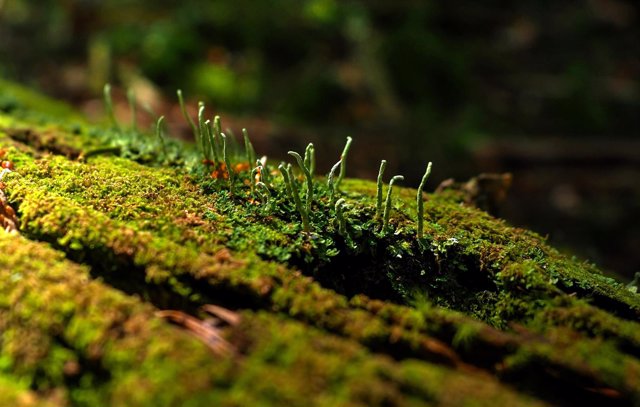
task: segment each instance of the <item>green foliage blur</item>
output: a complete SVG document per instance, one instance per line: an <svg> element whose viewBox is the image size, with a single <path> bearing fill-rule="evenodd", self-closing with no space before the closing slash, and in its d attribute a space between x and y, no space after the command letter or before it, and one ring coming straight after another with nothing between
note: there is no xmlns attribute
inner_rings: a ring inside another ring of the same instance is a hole
<svg viewBox="0 0 640 407"><path fill-rule="evenodd" d="M580 137L607 132L634 134L639 128L638 53L633 53L639 36L637 6L622 0L602 0L569 4L525 1L507 5L496 0L478 3L470 0L451 2L422 1L286 0L149 1L139 0L0 0L0 74L28 82L35 82L69 97L70 89L55 89L82 66L85 75L76 75L76 86L97 95L105 81L126 84L134 77L146 78L171 96L178 87L224 111L266 117L279 122L333 133L361 133L372 139L391 139L400 146L396 158L415 169L414 180L422 169L412 161L429 153L432 160L458 159L481 142L503 136L548 134Z"/></svg>

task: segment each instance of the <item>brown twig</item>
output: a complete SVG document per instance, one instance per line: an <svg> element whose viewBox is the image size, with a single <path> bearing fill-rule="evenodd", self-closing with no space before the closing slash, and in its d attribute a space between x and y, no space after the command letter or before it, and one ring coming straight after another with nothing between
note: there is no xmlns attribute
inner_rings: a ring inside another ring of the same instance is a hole
<svg viewBox="0 0 640 407"><path fill-rule="evenodd" d="M201 310L225 322L229 325L234 326L238 325L240 321L240 317L237 313L222 307L216 305L210 304L206 304L201 307Z"/></svg>
<svg viewBox="0 0 640 407"><path fill-rule="evenodd" d="M167 320L175 324L184 328L203 342L217 355L222 356L233 354L235 350L231 344L221 336L220 328L213 324L208 323L185 313L181 311L173 310L156 311L156 316Z"/></svg>

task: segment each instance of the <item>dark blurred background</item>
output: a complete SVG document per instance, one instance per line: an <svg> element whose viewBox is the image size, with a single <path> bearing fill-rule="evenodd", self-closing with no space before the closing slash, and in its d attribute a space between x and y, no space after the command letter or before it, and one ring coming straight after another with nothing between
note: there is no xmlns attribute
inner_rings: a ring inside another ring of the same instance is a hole
<svg viewBox="0 0 640 407"><path fill-rule="evenodd" d="M182 88L192 105L203 99L234 130L247 126L259 152L280 160L289 148L301 149L310 140L316 144L322 170L338 159L346 135L355 137L350 175L375 178L380 158L389 160L388 175L399 172L407 177L406 185L416 186L427 161L435 161L430 190L445 178L467 179L480 172L513 172L511 192L500 214L511 222L549 236L550 242L627 279L640 268L640 7L637 2L621 0L545 1L456 1L240 0L198 1L0 0L0 75L66 100L96 119L102 114L100 96L103 83L114 83L118 110L126 110L124 89L134 89L140 104L182 123L174 96L176 88ZM174 135L189 135L185 126L173 125Z"/></svg>

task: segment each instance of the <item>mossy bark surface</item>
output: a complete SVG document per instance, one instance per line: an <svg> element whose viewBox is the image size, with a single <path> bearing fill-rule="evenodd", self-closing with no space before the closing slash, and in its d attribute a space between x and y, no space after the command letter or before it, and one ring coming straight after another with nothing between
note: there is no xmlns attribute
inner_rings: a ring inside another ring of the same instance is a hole
<svg viewBox="0 0 640 407"><path fill-rule="evenodd" d="M14 169L4 174L0 187L17 219L18 232L0 232L0 404L76 406L119 405L133 406L284 405L316 406L463 405L575 405L582 402L622 405L640 404L640 296L602 273L594 266L560 254L535 233L513 227L469 205L457 190L424 195L424 237L416 238L416 190L395 187L389 227L385 230L376 214L376 182L346 179L341 183L342 219L337 219L324 177L315 177L310 216L311 233L304 233L299 214L277 170L260 175L268 193L256 194L250 165L237 153L227 165L198 162L192 147L171 141L168 149L151 135L90 125L70 110L8 83L0 83L0 158ZM303 174L297 174L297 187L306 192ZM229 188L228 166L234 171L232 192Z"/></svg>

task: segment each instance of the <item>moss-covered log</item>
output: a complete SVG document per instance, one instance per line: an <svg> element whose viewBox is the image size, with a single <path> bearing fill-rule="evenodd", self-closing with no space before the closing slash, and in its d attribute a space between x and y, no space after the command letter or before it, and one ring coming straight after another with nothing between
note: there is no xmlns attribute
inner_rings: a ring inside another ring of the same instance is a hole
<svg viewBox="0 0 640 407"><path fill-rule="evenodd" d="M304 232L298 208L289 195L292 187L307 192L307 180L297 173L287 188L275 166L263 163L258 172L240 153L222 162L199 162L191 146L159 140L134 130L112 129L90 125L71 111L13 85L0 83L0 151L7 168L0 185L9 213L16 213L19 232L0 233L0 327L0 393L13 405L105 405L160 406L241 405L572 405L585 401L627 406L640 401L640 296L587 264L560 254L533 232L514 228L469 205L459 190L424 195L424 236L416 239L416 190L396 188L388 228L376 214L376 182L346 179L341 183L339 214L323 177L316 177L307 207L311 232Z"/></svg>

